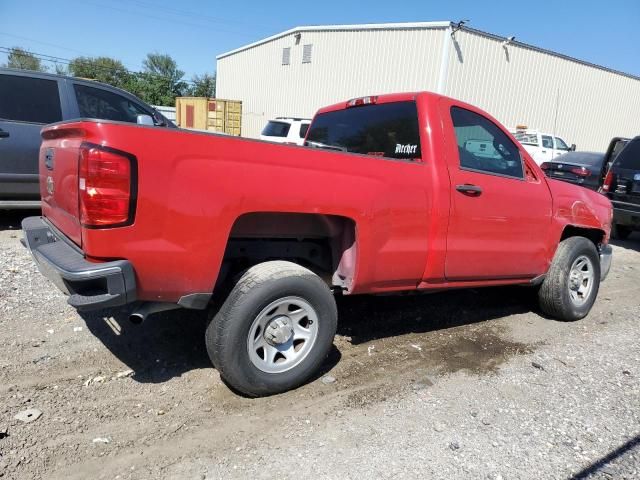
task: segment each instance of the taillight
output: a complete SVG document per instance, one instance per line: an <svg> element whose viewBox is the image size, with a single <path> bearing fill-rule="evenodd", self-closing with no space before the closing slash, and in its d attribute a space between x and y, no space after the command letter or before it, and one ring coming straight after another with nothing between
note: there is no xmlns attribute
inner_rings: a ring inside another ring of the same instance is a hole
<svg viewBox="0 0 640 480"><path fill-rule="evenodd" d="M575 167L570 169L570 171L576 175L583 177L587 177L591 174L590 170L584 167Z"/></svg>
<svg viewBox="0 0 640 480"><path fill-rule="evenodd" d="M365 96L367 97L363 97L354 99L348 101L346 105L347 108L372 104L376 104L379 97L375 96Z"/></svg>
<svg viewBox="0 0 640 480"><path fill-rule="evenodd" d="M543 162L540 166L541 169L545 171L550 169L551 168L551 164L548 162Z"/></svg>
<svg viewBox="0 0 640 480"><path fill-rule="evenodd" d="M135 202L135 183L136 169L135 158L123 152L108 148L94 145L83 145L80 150L79 183L80 221L84 227L94 228L124 226L133 222Z"/></svg>
<svg viewBox="0 0 640 480"><path fill-rule="evenodd" d="M613 174L611 170L609 170L606 175L603 183L600 190L603 193L609 192L611 185L613 181Z"/></svg>

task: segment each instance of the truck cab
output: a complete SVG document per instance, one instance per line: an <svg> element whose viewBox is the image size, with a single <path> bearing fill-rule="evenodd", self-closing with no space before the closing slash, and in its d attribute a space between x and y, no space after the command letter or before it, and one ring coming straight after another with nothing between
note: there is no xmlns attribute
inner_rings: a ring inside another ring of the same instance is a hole
<svg viewBox="0 0 640 480"><path fill-rule="evenodd" d="M562 138L552 134L547 133L543 133L537 130L531 129L525 126L518 126L509 130L531 156L538 165L542 165L544 162L548 162L561 155L570 151L575 151L576 147L573 143L570 147Z"/></svg>

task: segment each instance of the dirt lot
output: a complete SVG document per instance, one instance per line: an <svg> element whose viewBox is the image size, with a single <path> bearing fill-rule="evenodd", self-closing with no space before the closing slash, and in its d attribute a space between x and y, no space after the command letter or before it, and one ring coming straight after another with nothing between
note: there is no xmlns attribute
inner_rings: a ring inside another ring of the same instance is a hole
<svg viewBox="0 0 640 480"><path fill-rule="evenodd" d="M130 325L124 311L79 316L38 272L19 242L19 216L0 216L0 477L14 479L51 478L79 479L178 478L501 478L640 478L640 234L614 247L614 266L588 319L566 324L542 318L527 289L517 288L465 291L425 296L340 299L340 331L322 376L303 388L273 398L250 400L231 393L210 365L203 345L204 315L171 312L153 317L141 326ZM38 419L25 424L13 417L29 408L43 412Z"/></svg>

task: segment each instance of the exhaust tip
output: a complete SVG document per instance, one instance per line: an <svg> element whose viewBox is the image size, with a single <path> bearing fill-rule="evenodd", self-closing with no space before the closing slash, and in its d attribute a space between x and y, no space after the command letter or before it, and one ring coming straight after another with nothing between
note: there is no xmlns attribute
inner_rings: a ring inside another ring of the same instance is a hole
<svg viewBox="0 0 640 480"><path fill-rule="evenodd" d="M139 325L143 323L146 317L146 316L140 313L134 313L129 316L129 320L132 324Z"/></svg>

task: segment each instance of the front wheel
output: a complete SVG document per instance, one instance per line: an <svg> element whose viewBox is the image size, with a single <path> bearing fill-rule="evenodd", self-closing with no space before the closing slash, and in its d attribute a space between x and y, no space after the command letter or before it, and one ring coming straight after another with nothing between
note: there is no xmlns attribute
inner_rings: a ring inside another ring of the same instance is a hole
<svg viewBox="0 0 640 480"><path fill-rule="evenodd" d="M252 267L244 273L208 326L206 333L206 347L212 361L225 381L232 387L246 395L254 397L280 393L300 386L317 372L330 350L337 326L337 308L332 292L324 282L310 270L293 263L282 261L270 261Z"/></svg>
<svg viewBox="0 0 640 480"><path fill-rule="evenodd" d="M556 319L567 321L577 320L585 317L591 309L597 296L601 277L599 256L595 246L591 241L583 237L571 237L561 241L555 254L550 268L538 294L541 309L547 314Z"/></svg>

